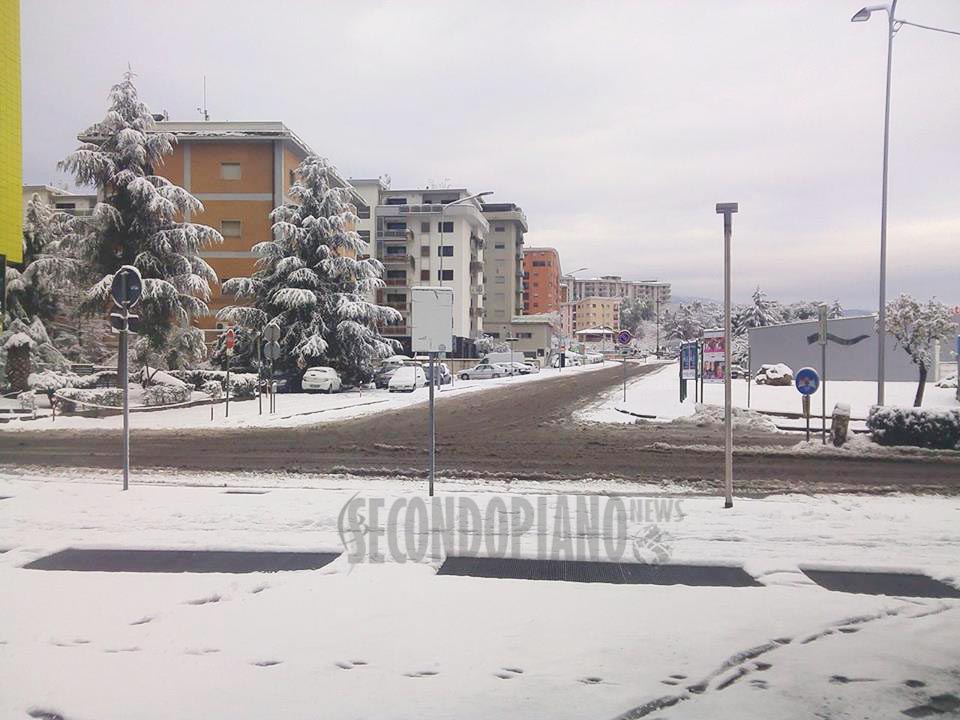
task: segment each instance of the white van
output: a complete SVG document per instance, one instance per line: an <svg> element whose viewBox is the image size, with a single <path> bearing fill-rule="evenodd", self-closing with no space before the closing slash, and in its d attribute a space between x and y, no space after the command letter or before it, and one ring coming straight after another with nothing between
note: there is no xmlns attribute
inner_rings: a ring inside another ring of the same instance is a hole
<svg viewBox="0 0 960 720"><path fill-rule="evenodd" d="M416 388L426 386L427 382L423 368L419 365L406 365L397 369L391 376L388 387L390 392L402 391L413 392Z"/></svg>

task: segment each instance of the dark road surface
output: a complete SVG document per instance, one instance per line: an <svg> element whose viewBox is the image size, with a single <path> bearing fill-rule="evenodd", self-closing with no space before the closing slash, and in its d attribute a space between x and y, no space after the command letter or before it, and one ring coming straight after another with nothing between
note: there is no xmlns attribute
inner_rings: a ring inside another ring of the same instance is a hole
<svg viewBox="0 0 960 720"><path fill-rule="evenodd" d="M600 393L620 383L620 365L601 370L567 375L446 398L438 402L438 470L449 476L536 479L622 478L650 482L682 482L701 492L717 489L722 475L722 427L694 427L665 424L612 425L578 424L571 419L571 412L597 399ZM291 428L258 428L219 430L133 430L131 444L133 465L202 471L265 470L420 475L426 467L428 408L424 404L348 420ZM896 491L957 493L960 488L960 459L931 457L874 458L767 454L799 442L799 434L775 434L757 430L736 431L735 478L739 494L832 491L885 492ZM0 462L5 465L117 468L121 435L114 431L0 432ZM658 366L632 365L627 372L633 377L653 370Z"/></svg>

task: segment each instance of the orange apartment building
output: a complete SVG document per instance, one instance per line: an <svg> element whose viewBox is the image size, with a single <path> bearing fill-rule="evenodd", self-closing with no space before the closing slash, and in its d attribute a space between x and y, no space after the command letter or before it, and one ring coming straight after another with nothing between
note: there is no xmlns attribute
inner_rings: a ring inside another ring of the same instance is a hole
<svg viewBox="0 0 960 720"><path fill-rule="evenodd" d="M255 244L271 239L270 211L289 199L288 192L294 181L294 170L313 150L281 122L179 122L163 121L157 123L157 130L175 135L174 152L156 172L190 192L204 205L204 211L184 220L208 225L221 232L224 240L221 245L203 250L201 254L217 273L221 282L234 277L250 276L255 270L255 257L250 250ZM237 301L233 298L221 295L219 287L214 286L209 304L210 314L197 320L197 325L208 330L217 326L216 315L220 309ZM341 186L350 187L344 179L337 178ZM357 194L353 202L363 205L362 199Z"/></svg>
<svg viewBox="0 0 960 720"><path fill-rule="evenodd" d="M523 249L523 289L524 315L559 313L561 300L561 274L559 254L554 248L546 248L531 247Z"/></svg>

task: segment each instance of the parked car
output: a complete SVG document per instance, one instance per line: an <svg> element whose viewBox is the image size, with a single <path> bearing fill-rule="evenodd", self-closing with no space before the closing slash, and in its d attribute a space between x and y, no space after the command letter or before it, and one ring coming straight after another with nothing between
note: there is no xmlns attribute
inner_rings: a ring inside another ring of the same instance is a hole
<svg viewBox="0 0 960 720"><path fill-rule="evenodd" d="M512 375L523 375L528 374L533 371L524 363L520 362L505 362L507 363L499 363L510 370Z"/></svg>
<svg viewBox="0 0 960 720"><path fill-rule="evenodd" d="M405 365L395 370L390 379L388 387L390 392L403 391L412 392L419 387L424 387L427 383L427 378L421 365Z"/></svg>
<svg viewBox="0 0 960 720"><path fill-rule="evenodd" d="M388 388L390 379L395 371L404 365L412 363L411 358L403 355L394 355L382 361L380 366L375 373L373 379L376 388L381 389Z"/></svg>
<svg viewBox="0 0 960 720"><path fill-rule="evenodd" d="M743 378L747 378L747 371L743 366L735 364L731 364L731 378L736 379Z"/></svg>
<svg viewBox="0 0 960 720"><path fill-rule="evenodd" d="M510 374L509 370L499 364L489 363L480 363L472 368L468 368L461 371L458 376L464 380L497 378L506 376Z"/></svg>
<svg viewBox="0 0 960 720"><path fill-rule="evenodd" d="M342 382L336 370L330 367L322 366L308 368L305 372L302 379L302 387L305 392L321 392L332 393L341 390L342 386Z"/></svg>
<svg viewBox="0 0 960 720"><path fill-rule="evenodd" d="M528 369L528 374L537 373L540 371L540 366L538 362L531 360L529 360L524 362Z"/></svg>
<svg viewBox="0 0 960 720"><path fill-rule="evenodd" d="M441 362L436 364L437 385L451 384L453 378L451 372L446 364ZM428 365L423 366L427 382L430 382L431 378L430 366Z"/></svg>

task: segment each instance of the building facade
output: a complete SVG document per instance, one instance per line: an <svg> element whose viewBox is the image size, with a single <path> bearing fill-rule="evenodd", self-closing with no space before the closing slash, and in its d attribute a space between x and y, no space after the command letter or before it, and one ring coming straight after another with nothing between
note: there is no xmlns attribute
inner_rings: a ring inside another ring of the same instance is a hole
<svg viewBox="0 0 960 720"><path fill-rule="evenodd" d="M91 213L98 200L97 195L93 194L77 194L62 188L49 185L22 185L22 198L23 212L25 216L27 206L34 195L38 196L43 203L57 210L76 215L87 215Z"/></svg>
<svg viewBox="0 0 960 720"><path fill-rule="evenodd" d="M399 311L403 318L400 324L382 328L383 335L399 340L405 351L410 352L411 287L435 285L452 287L454 291L453 357L469 357L474 355L474 339L483 332L484 308L483 298L485 241L489 228L480 202L474 199L449 207L450 203L471 197L467 189L420 189L408 190L380 189L378 202L373 211L375 256L383 262L385 287L378 292L377 301Z"/></svg>
<svg viewBox="0 0 960 720"><path fill-rule="evenodd" d="M566 288L567 296L569 301L578 301L587 297L605 297L644 301L648 301L653 305L665 305L671 302L671 287L670 283L653 280L634 281L611 275L597 278L578 278L569 275L563 276L562 281Z"/></svg>
<svg viewBox="0 0 960 720"><path fill-rule="evenodd" d="M250 276L256 269L252 246L272 238L270 214L274 208L289 200L288 192L295 179L295 168L313 151L293 132L280 122L182 122L160 121L156 130L173 134L176 139L173 152L156 172L192 193L204 206L204 211L184 220L205 224L219 231L223 237L222 245L203 249L200 254L213 267L222 283L230 278ZM224 307L236 303L238 299L222 294L219 287L213 287L209 303L210 315L197 320L198 326L207 329L216 327L216 313ZM338 175L333 181L343 187L351 187ZM363 206L363 199L354 192L354 205Z"/></svg>
<svg viewBox="0 0 960 720"><path fill-rule="evenodd" d="M512 203L484 203L483 214L490 227L484 254L483 297L484 310L483 325L485 333L499 338L508 336L512 320L517 316L524 314L523 289L523 255L524 235L528 229L526 217L521 208Z"/></svg>
<svg viewBox="0 0 960 720"><path fill-rule="evenodd" d="M571 334L589 329L604 328L615 331L619 329L621 299L613 297L589 296L581 299L573 303L570 322L573 329Z"/></svg>
<svg viewBox="0 0 960 720"><path fill-rule="evenodd" d="M524 248L523 259L524 287L523 291L524 305L524 314L558 313L560 309L561 295L561 271L559 254L555 249L543 247Z"/></svg>

